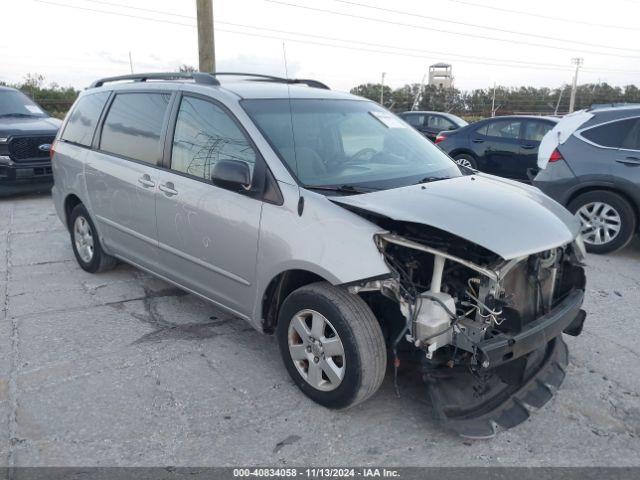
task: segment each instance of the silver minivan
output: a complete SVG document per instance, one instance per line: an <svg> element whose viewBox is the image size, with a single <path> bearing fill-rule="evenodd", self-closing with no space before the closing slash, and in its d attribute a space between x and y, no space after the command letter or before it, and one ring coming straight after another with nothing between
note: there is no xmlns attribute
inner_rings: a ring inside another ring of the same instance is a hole
<svg viewBox="0 0 640 480"><path fill-rule="evenodd" d="M530 408L543 406L563 379L568 357L562 334L579 335L584 319L584 249L577 221L568 211L535 188L461 167L398 117L369 100L330 90L320 82L246 74L138 74L98 80L82 93L67 116L53 146L54 200L60 219L69 229L73 251L81 269L94 273L105 271L122 261L149 272L242 318L262 332L276 334L287 371L305 394L327 408L345 408L366 400L378 390L390 363L390 376L408 364L423 377L436 417L461 434L478 437L493 435L496 425L508 428L526 420Z"/></svg>

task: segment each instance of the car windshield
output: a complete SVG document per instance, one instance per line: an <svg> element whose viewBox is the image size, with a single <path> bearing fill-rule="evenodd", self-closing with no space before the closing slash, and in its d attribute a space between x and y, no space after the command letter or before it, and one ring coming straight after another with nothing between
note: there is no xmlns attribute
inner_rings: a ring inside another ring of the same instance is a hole
<svg viewBox="0 0 640 480"><path fill-rule="evenodd" d="M447 155L400 119L372 102L355 100L298 99L258 99L242 101L244 108L291 171L305 187L339 191L344 193L393 188L424 182L463 176L461 169Z"/></svg>
<svg viewBox="0 0 640 480"><path fill-rule="evenodd" d="M15 90L0 90L0 117L8 117L12 116L19 117L46 117L47 115L39 106L23 93Z"/></svg>

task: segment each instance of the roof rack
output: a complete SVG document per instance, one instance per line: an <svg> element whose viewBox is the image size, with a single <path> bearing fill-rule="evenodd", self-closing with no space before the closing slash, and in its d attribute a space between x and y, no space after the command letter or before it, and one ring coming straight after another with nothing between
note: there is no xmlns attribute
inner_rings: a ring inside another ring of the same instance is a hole
<svg viewBox="0 0 640 480"><path fill-rule="evenodd" d="M640 108L640 103L619 102L617 103L613 102L615 103L593 104L587 109L589 111L605 109L622 108Z"/></svg>
<svg viewBox="0 0 640 480"><path fill-rule="evenodd" d="M108 83L123 81L144 82L151 80L194 80L197 84L212 85L221 85L216 76L229 76L248 77L250 81L257 81L277 83L296 84L303 84L313 88L317 88L331 90L328 86L320 81L309 79L290 79L274 76L251 73L235 72L219 72L214 74L201 72L166 72L164 73L148 73L134 74L102 78L93 82L89 88L95 88L100 87Z"/></svg>
<svg viewBox="0 0 640 480"><path fill-rule="evenodd" d="M210 73L196 72L166 72L164 73L146 73L117 76L104 78L97 80L91 84L89 88L95 88L100 87L107 83L122 81L145 82L149 80L178 80L193 79L197 84L220 85L219 81Z"/></svg>
<svg viewBox="0 0 640 480"><path fill-rule="evenodd" d="M330 88L325 84L319 81L311 79L289 79L275 76L260 74L237 72L216 72L214 76L236 76L247 77L253 81L260 81L277 83L296 84L303 84L315 88L330 90Z"/></svg>

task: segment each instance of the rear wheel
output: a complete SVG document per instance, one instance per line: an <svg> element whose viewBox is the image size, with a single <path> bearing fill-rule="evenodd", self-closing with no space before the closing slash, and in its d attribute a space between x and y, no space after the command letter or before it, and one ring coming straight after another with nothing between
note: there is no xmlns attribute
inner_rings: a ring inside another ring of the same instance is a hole
<svg viewBox="0 0 640 480"><path fill-rule="evenodd" d="M568 208L581 222L581 231L586 248L591 253L608 253L624 247L630 242L636 229L636 216L634 210L627 200L615 193L607 191L591 191L580 195L570 202Z"/></svg>
<svg viewBox="0 0 640 480"><path fill-rule="evenodd" d="M70 231L72 247L77 261L81 268L90 273L96 273L106 271L115 267L118 262L115 258L106 254L102 249L95 227L84 205L79 204L72 210L70 218Z"/></svg>
<svg viewBox="0 0 640 480"><path fill-rule="evenodd" d="M299 288L286 298L279 313L277 332L280 349L286 368L294 381L305 394L318 403L329 408L346 408L364 401L376 392L383 380L386 368L386 349L381 329L373 313L361 298L324 282L320 282Z"/></svg>
<svg viewBox="0 0 640 480"><path fill-rule="evenodd" d="M454 157L454 161L459 165L476 170L477 170L477 164L474 157L468 154L459 154Z"/></svg>

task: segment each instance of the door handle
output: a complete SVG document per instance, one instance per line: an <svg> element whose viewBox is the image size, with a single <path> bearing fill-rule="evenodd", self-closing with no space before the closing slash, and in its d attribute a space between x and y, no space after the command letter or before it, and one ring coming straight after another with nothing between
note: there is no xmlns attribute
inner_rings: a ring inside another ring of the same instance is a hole
<svg viewBox="0 0 640 480"><path fill-rule="evenodd" d="M161 191L165 193L165 195L169 197L173 196L178 195L178 191L174 189L174 184L171 182L167 182L166 184L162 184L158 187Z"/></svg>
<svg viewBox="0 0 640 480"><path fill-rule="evenodd" d="M537 146L533 145L522 145L522 148L528 150L534 149Z"/></svg>
<svg viewBox="0 0 640 480"><path fill-rule="evenodd" d="M144 187L145 188L152 188L156 186L155 182L151 180L150 175L146 174L144 175L138 179L138 183Z"/></svg>
<svg viewBox="0 0 640 480"><path fill-rule="evenodd" d="M616 158L616 162L628 165L636 166L640 166L640 157L630 156L626 156L628 157L617 159Z"/></svg>
<svg viewBox="0 0 640 480"><path fill-rule="evenodd" d="M484 141L483 139L475 138L471 140L473 141L471 142L476 143L483 143Z"/></svg>

